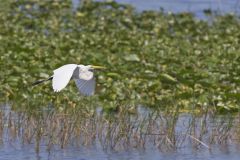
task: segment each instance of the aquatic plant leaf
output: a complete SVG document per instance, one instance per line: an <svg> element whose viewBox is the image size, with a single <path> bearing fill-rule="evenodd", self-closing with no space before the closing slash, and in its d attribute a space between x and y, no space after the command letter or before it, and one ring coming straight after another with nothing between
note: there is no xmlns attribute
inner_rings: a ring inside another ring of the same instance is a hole
<svg viewBox="0 0 240 160"><path fill-rule="evenodd" d="M177 79L169 75L170 74L162 73L164 74L160 74L160 77L165 80L172 82L177 82Z"/></svg>
<svg viewBox="0 0 240 160"><path fill-rule="evenodd" d="M131 54L126 56L123 58L127 61L136 61L136 62L140 61L140 58L135 54Z"/></svg>

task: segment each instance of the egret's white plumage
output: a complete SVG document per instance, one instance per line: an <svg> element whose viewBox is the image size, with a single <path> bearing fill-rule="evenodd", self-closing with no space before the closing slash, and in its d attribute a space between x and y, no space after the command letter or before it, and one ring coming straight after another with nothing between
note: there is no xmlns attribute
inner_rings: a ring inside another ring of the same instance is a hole
<svg viewBox="0 0 240 160"><path fill-rule="evenodd" d="M80 93L87 96L93 95L95 90L95 86L96 84L94 74L92 69L103 68L105 67L86 65L88 66L83 65L71 64L67 64L53 71L54 72L53 76L45 80L38 81L33 84L34 85L41 83L45 81L52 80L52 86L54 91L57 92L58 92L65 88L71 79L74 79L76 84L78 88Z"/></svg>
<svg viewBox="0 0 240 160"><path fill-rule="evenodd" d="M66 87L72 77L72 76L78 65L74 64L68 64L66 65L65 65L53 71L54 72L52 82L52 86L54 91L57 92L61 91L62 89Z"/></svg>

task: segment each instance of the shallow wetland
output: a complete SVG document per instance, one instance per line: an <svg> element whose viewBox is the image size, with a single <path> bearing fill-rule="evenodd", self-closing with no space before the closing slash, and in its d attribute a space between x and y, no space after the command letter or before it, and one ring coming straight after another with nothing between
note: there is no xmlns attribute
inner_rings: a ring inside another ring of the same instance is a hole
<svg viewBox="0 0 240 160"><path fill-rule="evenodd" d="M82 159L161 159L238 159L240 146L240 107L240 34L239 30L240 24L238 12L229 13L207 8L200 12L170 12L163 9L155 10L146 10L126 4L122 4L111 1L101 2L70 0L55 0L51 1L31 0L10 0L0 3L0 135L0 159L14 159L16 156L20 159ZM33 88L31 84L39 79L44 79L52 75L51 71L66 63L91 64L105 66L106 70L97 72L97 85L96 94L91 97L80 96L72 81L61 93L53 93L50 82ZM233 3L226 3L226 10L229 11L229 5ZM222 1L217 4L224 8Z"/></svg>

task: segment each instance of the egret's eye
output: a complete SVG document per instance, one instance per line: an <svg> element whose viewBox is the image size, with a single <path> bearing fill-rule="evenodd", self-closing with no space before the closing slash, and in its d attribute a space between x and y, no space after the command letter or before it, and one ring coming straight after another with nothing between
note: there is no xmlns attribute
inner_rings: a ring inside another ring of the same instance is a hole
<svg viewBox="0 0 240 160"><path fill-rule="evenodd" d="M92 72L95 70L92 68L90 68L89 71Z"/></svg>

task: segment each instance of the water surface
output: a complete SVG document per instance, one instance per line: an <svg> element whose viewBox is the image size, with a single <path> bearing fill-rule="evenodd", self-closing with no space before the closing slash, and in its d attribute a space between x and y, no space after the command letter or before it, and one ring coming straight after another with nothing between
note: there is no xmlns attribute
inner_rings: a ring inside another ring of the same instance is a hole
<svg viewBox="0 0 240 160"><path fill-rule="evenodd" d="M212 11L217 13L218 14L235 13L239 13L240 11L240 1L238 0L228 0L230 1L222 0L146 0L117 0L115 1L121 3L125 4L129 4L135 7L137 11L152 10L159 10L163 9L166 12L180 13L181 12L189 12L194 13L194 15L198 18L202 19L206 18L206 17L203 11L206 10L212 10ZM72 0L73 3L75 7L79 5L80 0ZM99 1L104 1L102 0L96 0Z"/></svg>

